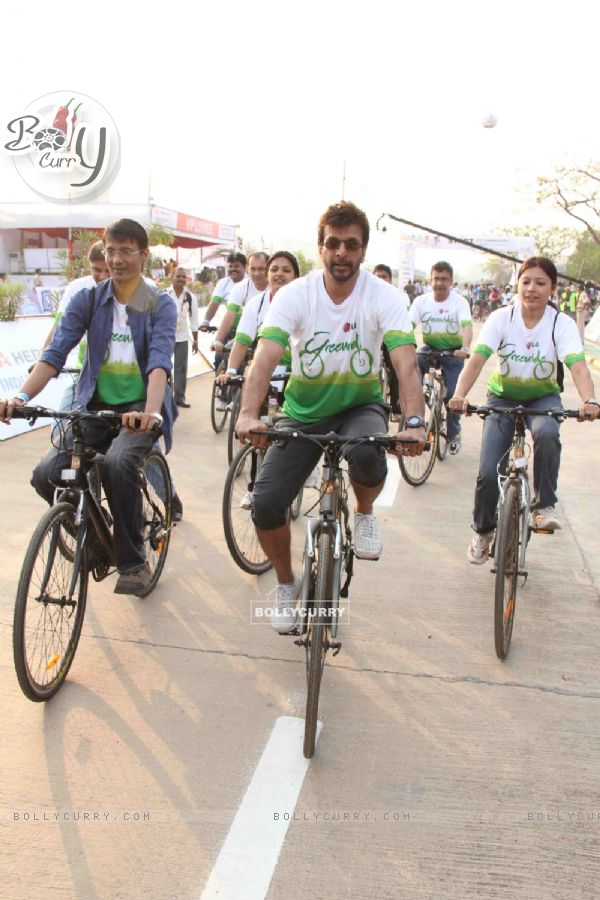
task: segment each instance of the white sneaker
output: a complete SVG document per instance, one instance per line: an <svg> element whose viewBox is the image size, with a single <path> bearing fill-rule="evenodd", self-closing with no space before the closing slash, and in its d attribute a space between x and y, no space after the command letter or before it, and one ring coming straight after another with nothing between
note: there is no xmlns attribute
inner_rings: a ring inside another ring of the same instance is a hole
<svg viewBox="0 0 600 900"><path fill-rule="evenodd" d="M357 558L373 560L377 560L381 554L383 547L383 542L379 535L377 519L371 514L361 514L356 511L355 516L354 547L354 552Z"/></svg>
<svg viewBox="0 0 600 900"><path fill-rule="evenodd" d="M272 627L280 634L286 634L291 632L295 628L297 620L296 609L296 605L297 599L300 593L302 583L300 578L295 577L291 583L283 584L278 584L276 588L270 592L269 596L274 595L274 611L271 620Z"/></svg>
<svg viewBox="0 0 600 900"><path fill-rule="evenodd" d="M560 530L561 526L553 506L549 507L536 509L532 513L533 527L544 531Z"/></svg>
<svg viewBox="0 0 600 900"><path fill-rule="evenodd" d="M475 534L467 550L467 557L468 561L474 564L480 565L486 562L489 557L491 544L493 542L495 531L483 534Z"/></svg>
<svg viewBox="0 0 600 900"><path fill-rule="evenodd" d="M216 410L220 412L223 412L228 410L228 405L226 400L222 398L218 398L216 404Z"/></svg>
<svg viewBox="0 0 600 900"><path fill-rule="evenodd" d="M248 490L238 505L242 509L249 510L252 508L253 496L253 492Z"/></svg>
<svg viewBox="0 0 600 900"><path fill-rule="evenodd" d="M448 450L450 455L456 455L460 453L462 446L461 434L458 434L453 440L449 442Z"/></svg>
<svg viewBox="0 0 600 900"><path fill-rule="evenodd" d="M304 488L318 488L319 473L318 465L310 474L306 480L304 484Z"/></svg>

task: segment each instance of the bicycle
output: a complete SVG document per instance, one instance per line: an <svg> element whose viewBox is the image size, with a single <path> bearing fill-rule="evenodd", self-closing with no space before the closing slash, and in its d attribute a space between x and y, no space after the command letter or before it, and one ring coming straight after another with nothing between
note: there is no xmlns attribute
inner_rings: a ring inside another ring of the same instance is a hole
<svg viewBox="0 0 600 900"><path fill-rule="evenodd" d="M497 523L496 532L490 555L495 560L491 571L495 576L494 605L494 628L495 650L499 659L506 660L512 635L519 577L523 577L523 587L529 574L525 568L527 547L532 533L553 533L533 526L530 521L531 491L528 474L528 460L531 450L526 441L526 420L529 415L549 416L559 421L569 418L579 418L579 412L574 410L562 410L532 411L523 406L507 407L476 406L468 404L466 415L477 414L483 419L493 413L511 416L515 419L514 436L509 450L505 475L501 471L504 456L500 461L497 468L500 493L497 510Z"/></svg>
<svg viewBox="0 0 600 900"><path fill-rule="evenodd" d="M430 365L423 378L423 388L425 404L425 428L430 451L414 457L400 456L399 461L401 473L406 482L414 487L424 484L433 470L436 459L443 462L448 452L447 412L444 400L446 392L441 362L445 358L454 358L454 350L419 350L419 355L430 357ZM404 418L401 418L400 431L404 426Z"/></svg>
<svg viewBox="0 0 600 900"><path fill-rule="evenodd" d="M244 380L244 374L230 376L228 384L232 389L233 397L229 424L227 445L228 465L231 465L234 456L241 446L237 440L236 426L241 406L241 390ZM273 376L262 412L265 415L274 416L279 410L282 401L283 387L289 378L289 372L280 376Z"/></svg>
<svg viewBox="0 0 600 900"><path fill-rule="evenodd" d="M224 427L228 416L232 408L232 401L231 392L228 386L222 386L217 380L218 376L226 372L230 352L233 344L233 340L229 340L223 348L222 358L214 371L214 380L211 395L211 403L210 408L211 424L215 433L221 433ZM213 333L218 330L216 326L207 326L204 330L209 333ZM224 406L224 408L220 410L219 405Z"/></svg>
<svg viewBox="0 0 600 900"><path fill-rule="evenodd" d="M335 657L343 646L337 638L340 615L340 598L347 599L353 572L354 553L348 501L348 485L342 466L345 449L358 444L367 443L389 450L396 450L396 437L381 435L350 438L331 433L323 435L307 434L295 429L268 429L255 433L283 446L291 440L302 440L314 443L323 450L321 483L319 493L319 513L308 519L302 566L302 584L298 610L298 625L294 633L294 644L306 649L306 662L307 692L303 754L308 760L314 756L320 688L327 651L332 650ZM406 443L416 442L416 439L407 439Z"/></svg>
<svg viewBox="0 0 600 900"><path fill-rule="evenodd" d="M87 598L89 575L98 583L116 570L111 515L101 489L101 469L105 457L86 443L85 422L101 420L107 427L107 438L118 433L123 415L109 411L58 411L36 406L24 406L13 409L13 417L29 419L33 423L39 418L53 418L60 425L64 420L71 423L73 438L70 467L62 470L60 482L55 488L54 502L38 522L27 549L17 590L13 628L13 654L18 681L25 696L32 701L47 701L57 692L66 679L80 639ZM171 497L171 481L167 463L160 451L153 447L140 470L141 515L143 523L143 542L152 576L144 597L156 586L165 564L172 526Z"/></svg>

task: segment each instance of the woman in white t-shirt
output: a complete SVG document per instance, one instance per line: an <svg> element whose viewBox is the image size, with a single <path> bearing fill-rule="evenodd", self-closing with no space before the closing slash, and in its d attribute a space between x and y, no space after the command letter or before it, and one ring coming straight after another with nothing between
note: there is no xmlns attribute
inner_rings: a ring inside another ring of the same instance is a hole
<svg viewBox="0 0 600 900"><path fill-rule="evenodd" d="M533 412L561 409L559 361L569 368L582 401L580 412L581 420L595 420L600 411L576 326L572 319L548 303L557 284L557 271L552 261L544 257L531 257L522 264L519 272L517 297L513 305L498 310L491 315L481 331L477 345L458 382L450 408L465 413L467 406L466 397L476 381L486 361L495 352L499 363L487 383L489 406L512 407L523 404ZM470 562L480 564L486 561L495 532L498 495L497 467L504 471L514 431L514 419L495 414L487 417L484 424L472 527L476 534L468 548L467 557ZM531 415L528 419L534 446L534 501L532 505L532 516L535 527L551 530L561 528L554 509L561 451L558 421L551 417Z"/></svg>

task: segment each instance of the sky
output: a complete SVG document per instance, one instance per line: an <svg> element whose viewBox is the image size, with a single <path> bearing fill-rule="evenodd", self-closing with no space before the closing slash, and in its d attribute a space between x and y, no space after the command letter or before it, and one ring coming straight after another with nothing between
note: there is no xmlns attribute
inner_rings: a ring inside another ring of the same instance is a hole
<svg viewBox="0 0 600 900"><path fill-rule="evenodd" d="M455 234L486 235L517 224L573 224L556 213L540 210L533 200L536 176L550 171L558 163L599 157L600 122L591 99L597 87L599 12L588 2L447 2L275 2L269 0L131 5L108 0L99 6L58 6L33 0L23 5L9 0L4 9L11 26L2 49L4 88L0 96L0 127L38 95L68 88L92 96L109 109L122 140L121 170L109 197L116 202L145 202L150 193L156 204L239 227L240 234L251 243L303 248L315 255L316 222L327 205L340 199L345 164L344 196L365 209L373 225L384 211ZM38 199L19 179L10 160L0 155L0 202ZM396 265L400 228L391 225L385 234L374 232L367 259ZM496 128L484 129L480 121L491 112L499 117Z"/></svg>

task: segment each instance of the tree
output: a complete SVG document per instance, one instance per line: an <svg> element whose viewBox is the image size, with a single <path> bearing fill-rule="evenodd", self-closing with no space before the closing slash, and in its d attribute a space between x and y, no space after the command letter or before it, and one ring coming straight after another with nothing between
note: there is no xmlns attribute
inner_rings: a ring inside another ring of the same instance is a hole
<svg viewBox="0 0 600 900"><path fill-rule="evenodd" d="M300 250L295 250L294 254L298 262L300 271L300 276L304 276L314 269L315 265L315 261L309 258Z"/></svg>
<svg viewBox="0 0 600 900"><path fill-rule="evenodd" d="M102 239L97 232L84 229L73 230L73 251L70 261L67 249L61 248L57 251L57 255L60 260L60 271L62 276L68 281L85 276L89 274L88 263L88 255L91 245Z"/></svg>
<svg viewBox="0 0 600 900"><path fill-rule="evenodd" d="M538 186L537 199L539 203L550 202L556 205L568 215L584 226L591 240L600 246L600 163L591 162L585 166L559 167L551 175L538 177Z"/></svg>
<svg viewBox="0 0 600 900"><path fill-rule="evenodd" d="M569 254L576 246L581 234L577 229L555 226L526 226L507 229L508 233L520 237L530 237L534 240L538 255L548 257L555 261Z"/></svg>
<svg viewBox="0 0 600 900"><path fill-rule="evenodd" d="M508 261L498 257L490 256L486 261L483 267L489 281L494 283L497 288L513 282L513 265Z"/></svg>
<svg viewBox="0 0 600 900"><path fill-rule="evenodd" d="M155 222L145 226L150 247L161 245L162 246L170 247L174 241L174 237L172 229L158 222Z"/></svg>
<svg viewBox="0 0 600 900"><path fill-rule="evenodd" d="M566 270L566 273L569 277L600 282L600 244L592 239L589 233L585 233L580 236L576 249L569 259Z"/></svg>

